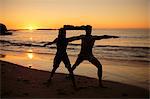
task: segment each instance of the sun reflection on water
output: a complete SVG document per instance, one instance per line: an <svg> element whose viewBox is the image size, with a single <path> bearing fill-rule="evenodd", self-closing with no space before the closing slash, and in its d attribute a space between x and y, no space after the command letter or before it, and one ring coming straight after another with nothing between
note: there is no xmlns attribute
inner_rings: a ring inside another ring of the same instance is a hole
<svg viewBox="0 0 150 99"><path fill-rule="evenodd" d="M29 38L31 42L33 39L32 37Z"/></svg>
<svg viewBox="0 0 150 99"><path fill-rule="evenodd" d="M26 52L28 52L27 55L29 59L33 59L33 57L34 57L32 52L34 51L31 49L30 49Z"/></svg>
<svg viewBox="0 0 150 99"><path fill-rule="evenodd" d="M27 54L29 59L32 59L33 58L33 54L31 53L29 53Z"/></svg>

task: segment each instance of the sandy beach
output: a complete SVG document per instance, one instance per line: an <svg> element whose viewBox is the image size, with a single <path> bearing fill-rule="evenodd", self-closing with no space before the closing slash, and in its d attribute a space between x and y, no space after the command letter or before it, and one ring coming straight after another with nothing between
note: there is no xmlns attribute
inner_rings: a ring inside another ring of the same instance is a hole
<svg viewBox="0 0 150 99"><path fill-rule="evenodd" d="M104 85L108 88L99 88L98 85L98 81L97 79L83 76L75 76L77 85L78 86L78 90L74 90L72 86L72 84L70 80L66 79L66 74L60 73L55 74L54 78L52 82L49 87L43 84L47 79L50 73L50 72L33 69L15 64L3 61L0 61L1 71L1 97L4 98L14 98L18 97L19 98L46 98L148 98L149 96L149 91L145 89L126 84L103 80Z"/></svg>
<svg viewBox="0 0 150 99"><path fill-rule="evenodd" d="M0 95L2 99L22 99L33 98L37 99L56 98L90 98L94 99L97 98L103 99L107 98L116 99L150 99L150 33L150 28L148 23L150 23L148 10L149 8L150 0L0 0L0 6L2 15L0 17L0 70L1 74L0 81L0 88L1 90ZM73 73L75 77L76 89L74 83L68 75L70 71L69 66L74 70ZM55 72L51 82L47 84L47 80L49 79L51 73ZM99 79L101 79L104 88L99 86Z"/></svg>

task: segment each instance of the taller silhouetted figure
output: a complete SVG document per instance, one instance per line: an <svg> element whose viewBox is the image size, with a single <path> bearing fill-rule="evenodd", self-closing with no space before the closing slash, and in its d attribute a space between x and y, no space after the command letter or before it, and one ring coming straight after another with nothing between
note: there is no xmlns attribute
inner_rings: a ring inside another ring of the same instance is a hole
<svg viewBox="0 0 150 99"><path fill-rule="evenodd" d="M116 36L109 36L105 35L101 36L93 36L91 35L92 27L93 26L87 25L86 28L86 35L82 35L74 38L77 39L75 40L81 39L81 50L75 63L72 67L72 70L74 70L83 60L87 60L97 67L98 71L97 73L99 78L99 86L102 87L103 87L102 82L102 66L101 64L96 57L94 57L92 50L93 47L96 40L106 39L111 38L119 38Z"/></svg>

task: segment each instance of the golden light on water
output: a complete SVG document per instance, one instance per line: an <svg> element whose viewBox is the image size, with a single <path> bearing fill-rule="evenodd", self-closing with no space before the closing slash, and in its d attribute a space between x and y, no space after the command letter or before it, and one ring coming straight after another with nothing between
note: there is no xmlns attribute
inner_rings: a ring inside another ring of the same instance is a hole
<svg viewBox="0 0 150 99"><path fill-rule="evenodd" d="M32 49L29 49L27 55L29 59L32 59L34 57L32 51L33 53Z"/></svg>
<svg viewBox="0 0 150 99"><path fill-rule="evenodd" d="M33 58L33 54L31 53L29 53L27 54L29 59L32 59Z"/></svg>
<svg viewBox="0 0 150 99"><path fill-rule="evenodd" d="M32 37L29 38L32 42L33 38Z"/></svg>
<svg viewBox="0 0 150 99"><path fill-rule="evenodd" d="M33 52L31 48L30 50L29 48L28 53L32 53Z"/></svg>

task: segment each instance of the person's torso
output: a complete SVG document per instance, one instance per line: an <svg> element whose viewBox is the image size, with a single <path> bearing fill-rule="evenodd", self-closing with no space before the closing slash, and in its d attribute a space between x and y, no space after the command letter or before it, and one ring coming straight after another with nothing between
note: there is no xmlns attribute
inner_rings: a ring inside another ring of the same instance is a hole
<svg viewBox="0 0 150 99"><path fill-rule="evenodd" d="M57 54L58 52L61 53L67 52L66 51L68 43L67 39L65 38L59 38L57 41L56 46L57 44Z"/></svg>
<svg viewBox="0 0 150 99"><path fill-rule="evenodd" d="M95 41L92 37L92 35L88 36L84 36L82 39L81 44L81 49L80 54L84 54L85 56L92 55L94 55L92 53L92 49L94 45Z"/></svg>

